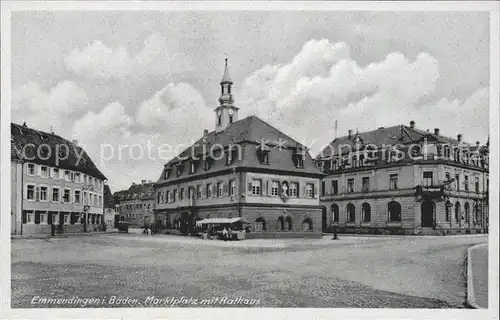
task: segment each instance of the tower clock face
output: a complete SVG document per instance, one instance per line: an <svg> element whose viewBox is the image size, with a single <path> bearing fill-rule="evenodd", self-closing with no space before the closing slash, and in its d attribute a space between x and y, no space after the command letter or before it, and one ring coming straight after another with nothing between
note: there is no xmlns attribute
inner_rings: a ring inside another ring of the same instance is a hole
<svg viewBox="0 0 500 320"><path fill-rule="evenodd" d="M231 108L229 111L229 115L233 115L233 111Z"/></svg>

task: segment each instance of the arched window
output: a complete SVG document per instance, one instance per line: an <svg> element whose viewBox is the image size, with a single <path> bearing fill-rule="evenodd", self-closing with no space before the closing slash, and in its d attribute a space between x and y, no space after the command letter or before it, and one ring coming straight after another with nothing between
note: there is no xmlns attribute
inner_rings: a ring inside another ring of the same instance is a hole
<svg viewBox="0 0 500 320"><path fill-rule="evenodd" d="M445 207L445 219L448 223L450 220L451 212L451 208L453 207L452 203L449 201L447 201Z"/></svg>
<svg viewBox="0 0 500 320"><path fill-rule="evenodd" d="M332 204L331 209L332 207L333 222L339 222L339 209L338 205L334 204Z"/></svg>
<svg viewBox="0 0 500 320"><path fill-rule="evenodd" d="M355 222L355 208L353 204L352 203L348 203L350 204L347 204L347 222Z"/></svg>
<svg viewBox="0 0 500 320"><path fill-rule="evenodd" d="M257 231L265 231L266 229L266 223L264 219L265 218L259 217L255 220L254 226L254 230Z"/></svg>
<svg viewBox="0 0 500 320"><path fill-rule="evenodd" d="M388 203L388 218L390 222L401 222L401 206L398 202L394 201L392 201Z"/></svg>
<svg viewBox="0 0 500 320"><path fill-rule="evenodd" d="M466 222L470 222L470 209L469 204L467 201L464 205L465 219Z"/></svg>
<svg viewBox="0 0 500 320"><path fill-rule="evenodd" d="M460 208L460 203L457 201L455 205L455 219L457 222L461 220L461 215L460 211L461 207Z"/></svg>
<svg viewBox="0 0 500 320"><path fill-rule="evenodd" d="M358 166L357 157L358 156L353 156L352 159L352 167L356 167Z"/></svg>
<svg viewBox="0 0 500 320"><path fill-rule="evenodd" d="M479 204L476 202L473 206L474 213L475 217L475 222L478 223L481 221L481 214Z"/></svg>
<svg viewBox="0 0 500 320"><path fill-rule="evenodd" d="M313 229L313 224L311 219L309 218L307 218L303 220L302 225L302 230L305 231L312 231Z"/></svg>
<svg viewBox="0 0 500 320"><path fill-rule="evenodd" d="M284 217L280 216L278 219L277 224L277 231L281 231L285 230L285 224Z"/></svg>
<svg viewBox="0 0 500 320"><path fill-rule="evenodd" d="M287 216L285 220L285 230L290 230L288 231L292 230L292 218L289 216Z"/></svg>
<svg viewBox="0 0 500 320"><path fill-rule="evenodd" d="M370 204L365 202L365 203L362 204L362 221L365 222L370 222L371 220L371 208Z"/></svg>

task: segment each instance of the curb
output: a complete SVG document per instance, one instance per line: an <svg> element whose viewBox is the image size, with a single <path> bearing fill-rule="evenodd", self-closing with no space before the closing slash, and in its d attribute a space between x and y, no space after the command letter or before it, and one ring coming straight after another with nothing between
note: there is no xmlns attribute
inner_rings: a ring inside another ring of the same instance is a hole
<svg viewBox="0 0 500 320"><path fill-rule="evenodd" d="M475 245L469 248L467 254L467 304L471 307L475 309L484 309L476 303L475 291L474 290L473 280L472 265L471 252L475 249L484 246L488 246L487 242L486 244L481 244Z"/></svg>
<svg viewBox="0 0 500 320"><path fill-rule="evenodd" d="M16 236L11 236L11 240L22 239L48 239L61 238L65 238L77 236L88 236L92 235L111 234L118 233L118 231L114 231L106 232L108 231L104 232L93 232L81 233L77 233L59 234L54 236L46 235L38 235L22 236L14 235Z"/></svg>

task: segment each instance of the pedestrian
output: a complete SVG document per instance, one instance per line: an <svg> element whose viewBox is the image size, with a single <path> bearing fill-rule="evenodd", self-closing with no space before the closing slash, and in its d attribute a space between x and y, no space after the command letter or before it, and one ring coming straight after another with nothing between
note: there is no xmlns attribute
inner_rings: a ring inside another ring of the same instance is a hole
<svg viewBox="0 0 500 320"><path fill-rule="evenodd" d="M151 229L151 234L152 236L155 232L156 234L156 228L155 230L156 227L154 223L152 223L151 226L150 231Z"/></svg>
<svg viewBox="0 0 500 320"><path fill-rule="evenodd" d="M228 238L230 242L232 239L232 229L230 228L228 228Z"/></svg>
<svg viewBox="0 0 500 320"><path fill-rule="evenodd" d="M227 241L228 233L228 231L225 226L222 232L224 240L225 241Z"/></svg>

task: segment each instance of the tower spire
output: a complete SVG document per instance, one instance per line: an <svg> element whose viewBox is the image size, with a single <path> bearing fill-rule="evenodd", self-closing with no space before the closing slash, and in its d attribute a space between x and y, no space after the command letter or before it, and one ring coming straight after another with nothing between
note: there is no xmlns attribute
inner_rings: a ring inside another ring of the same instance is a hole
<svg viewBox="0 0 500 320"><path fill-rule="evenodd" d="M229 73L228 68L228 60L229 59L225 58L225 67L223 77L221 81L221 86L224 82L225 83L233 84L233 82Z"/></svg>

